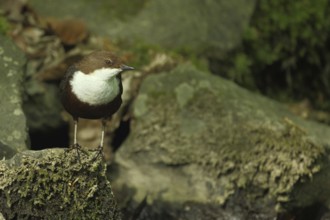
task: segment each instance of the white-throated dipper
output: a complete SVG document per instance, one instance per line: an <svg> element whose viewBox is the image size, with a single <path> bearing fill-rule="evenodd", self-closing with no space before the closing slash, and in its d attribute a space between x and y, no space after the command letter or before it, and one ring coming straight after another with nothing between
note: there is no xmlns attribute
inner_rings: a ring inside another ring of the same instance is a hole
<svg viewBox="0 0 330 220"><path fill-rule="evenodd" d="M94 51L75 64L69 67L60 85L60 93L62 103L66 111L72 115L74 122L74 146L79 147L77 140L77 132L78 120L79 118L92 119L102 119L102 130L100 146L99 147L101 152L103 145L106 122L119 108L122 102L121 96L122 94L122 90L121 73L129 70L133 70L134 68L123 64L121 60L114 54L108 51Z"/></svg>

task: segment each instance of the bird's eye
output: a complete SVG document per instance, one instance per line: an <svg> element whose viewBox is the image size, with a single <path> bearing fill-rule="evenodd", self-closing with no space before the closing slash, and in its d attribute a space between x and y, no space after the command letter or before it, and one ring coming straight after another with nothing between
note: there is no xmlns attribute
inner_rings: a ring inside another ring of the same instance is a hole
<svg viewBox="0 0 330 220"><path fill-rule="evenodd" d="M105 62L107 65L112 65L113 63L114 62L110 59L106 59Z"/></svg>

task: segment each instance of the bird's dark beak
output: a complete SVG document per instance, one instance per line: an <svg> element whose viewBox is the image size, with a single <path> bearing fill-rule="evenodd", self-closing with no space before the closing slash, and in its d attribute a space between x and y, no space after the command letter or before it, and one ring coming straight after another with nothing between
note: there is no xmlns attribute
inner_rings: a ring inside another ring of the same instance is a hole
<svg viewBox="0 0 330 220"><path fill-rule="evenodd" d="M134 70L134 68L123 64L119 67L123 70L122 71Z"/></svg>

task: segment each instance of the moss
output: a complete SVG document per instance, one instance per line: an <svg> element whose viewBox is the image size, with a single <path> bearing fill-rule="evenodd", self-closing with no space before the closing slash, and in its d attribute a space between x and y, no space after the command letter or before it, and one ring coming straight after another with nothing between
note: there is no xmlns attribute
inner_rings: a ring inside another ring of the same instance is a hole
<svg viewBox="0 0 330 220"><path fill-rule="evenodd" d="M189 61L200 70L204 71L208 71L208 64L206 59L204 56L196 54L195 52L190 49L184 48L179 48L172 50L164 48L158 45L142 42L144 41L136 41L133 43L120 41L116 42L117 47L125 50L131 66L138 68L145 66L147 63L149 66L145 67L147 69L151 65L153 65L155 60L158 56L163 55L167 59L160 59L160 62L156 63L160 66L156 69L151 70L153 73L157 72L161 72L171 70L175 67L177 63L181 63Z"/></svg>
<svg viewBox="0 0 330 220"><path fill-rule="evenodd" d="M4 34L8 32L10 28L10 26L8 22L5 17L1 16L0 17L0 34Z"/></svg>
<svg viewBox="0 0 330 220"><path fill-rule="evenodd" d="M113 18L118 18L122 20L127 20L135 15L140 12L140 11L148 1L149 0L142 0L131 2L133 1L125 0L116 0L112 1L106 1L101 4L97 4L100 10L101 15L105 17L109 17L109 13L113 14ZM91 3L87 1L85 1L89 4Z"/></svg>
<svg viewBox="0 0 330 220"><path fill-rule="evenodd" d="M125 48L127 48L134 56L133 55L131 62L130 60L130 65L137 67L139 67L143 66L147 63L151 63L150 62L155 55L156 53L161 51L159 47L146 44L142 42L137 42L131 45L132 44L122 43L124 42L119 42L120 47Z"/></svg>
<svg viewBox="0 0 330 220"><path fill-rule="evenodd" d="M109 181L105 177L106 166L101 160L92 161L95 154L86 155L80 152L81 164L77 160L77 151L62 152L60 153L51 153L46 157L39 159L28 156L22 156L19 166L7 167L0 170L0 186L1 208L0 212L4 215L6 219L120 219L119 215Z"/></svg>
<svg viewBox="0 0 330 220"><path fill-rule="evenodd" d="M253 16L250 25L246 30L243 39L242 46L228 54L214 67L214 71L235 81L242 85L251 89L258 90L268 95L279 99L282 97L280 93L284 90L287 98L294 99L309 98L320 107L325 103L316 102L315 96L327 96L330 91L330 87L325 81L329 74L329 61L330 55L326 48L328 48L329 40L330 20L327 15L330 13L330 6L328 0L321 0L317 1L309 0L292 1L278 0L263 1L259 0Z"/></svg>
<svg viewBox="0 0 330 220"><path fill-rule="evenodd" d="M209 66L206 58L208 53L209 54L211 52L207 51L212 49L209 48L205 49L200 49L200 51L198 54L192 47L186 46L181 46L172 50L172 55L175 56L180 57L182 61L183 60L188 60L196 67L200 70L203 71L207 71L209 70Z"/></svg>

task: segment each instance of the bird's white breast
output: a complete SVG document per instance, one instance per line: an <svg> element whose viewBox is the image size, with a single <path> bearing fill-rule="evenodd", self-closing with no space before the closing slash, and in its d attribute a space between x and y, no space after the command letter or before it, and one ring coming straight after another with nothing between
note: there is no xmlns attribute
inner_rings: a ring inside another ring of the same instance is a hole
<svg viewBox="0 0 330 220"><path fill-rule="evenodd" d="M70 82L72 91L80 101L82 101L91 105L99 105L106 104L110 102L117 96L120 91L119 85L120 81L115 76L120 72L120 69L108 69L104 68L104 69L95 70L92 74L85 74L80 71L76 71L73 76Z"/></svg>

